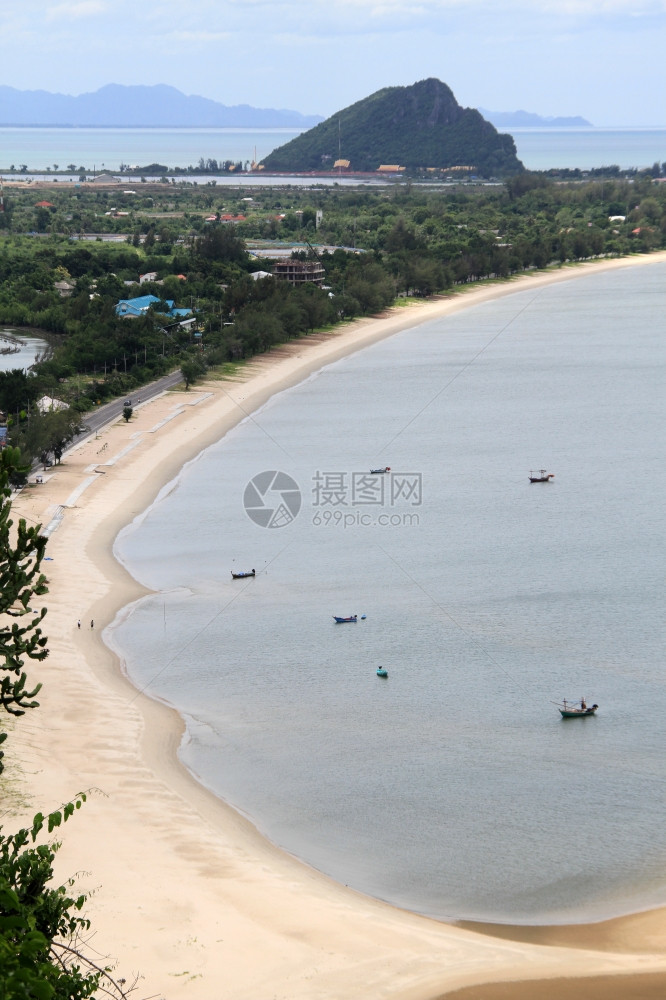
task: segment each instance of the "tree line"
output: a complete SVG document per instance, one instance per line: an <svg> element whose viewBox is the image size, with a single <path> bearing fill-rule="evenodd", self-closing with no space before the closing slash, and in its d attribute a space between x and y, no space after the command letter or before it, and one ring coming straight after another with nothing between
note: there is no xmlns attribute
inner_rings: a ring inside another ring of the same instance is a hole
<svg viewBox="0 0 666 1000"><path fill-rule="evenodd" d="M10 192L0 217L0 324L41 331L51 348L29 373L8 372L0 378L0 408L8 423L10 439L27 459L43 456L55 459L88 410L184 364L190 382L212 366L238 362L278 344L358 317L377 314L400 298L445 294L464 284L595 257L648 252L666 246L666 189L647 172L639 177L560 183L544 174L524 172L497 186L399 184L375 189L334 187L321 189L275 188L220 191L207 187L154 185L139 193L50 187L47 205L37 202L34 191ZM269 252L279 245L291 247L292 257L317 258L324 269L323 288L310 283L294 287L273 277L256 277L274 267ZM129 320L116 315L118 300L150 293L158 300L145 315ZM44 394L68 404L69 416L51 412L44 421L35 410L35 402ZM169 315L168 301L192 310L193 326ZM83 240L90 228L99 238Z"/></svg>

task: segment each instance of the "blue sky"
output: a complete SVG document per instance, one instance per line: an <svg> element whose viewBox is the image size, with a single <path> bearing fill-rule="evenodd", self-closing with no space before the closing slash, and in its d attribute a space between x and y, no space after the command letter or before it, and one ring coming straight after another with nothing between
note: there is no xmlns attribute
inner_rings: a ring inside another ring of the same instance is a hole
<svg viewBox="0 0 666 1000"><path fill-rule="evenodd" d="M460 105L501 111L526 110L543 115L582 115L595 125L666 126L666 85L663 78L666 47L666 0L394 0L62 0L21 0L1 6L0 31L4 41L0 83L22 90L40 89L73 95L93 91L106 84L170 84L185 93L207 97L227 105L283 108L327 116L386 86L409 84L433 76L450 85Z"/></svg>

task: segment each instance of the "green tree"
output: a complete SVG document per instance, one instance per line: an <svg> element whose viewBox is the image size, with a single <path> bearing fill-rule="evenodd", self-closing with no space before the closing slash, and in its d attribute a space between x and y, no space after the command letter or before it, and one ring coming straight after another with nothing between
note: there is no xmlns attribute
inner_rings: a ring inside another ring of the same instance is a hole
<svg viewBox="0 0 666 1000"><path fill-rule="evenodd" d="M84 934L90 929L89 921L80 914L87 896L72 894L73 880L53 886L53 862L60 845L56 842L36 843L45 826L49 834L66 822L87 798L83 793L46 817L37 812L30 826L8 834L0 826L0 997L4 1000L83 1000L100 990L118 1000L127 996L123 981L114 982L108 969L100 967L88 957ZM40 627L47 608L36 611L31 607L35 598L47 593L46 579L40 571L47 541L39 525L28 527L22 518L15 527L11 519L10 478L21 469L19 450L8 445L0 454L0 620L7 623L0 626L0 710L16 717L39 705L35 698L42 684L27 687L24 659L43 660L48 656L47 640ZM6 732L0 730L0 744L6 740ZM0 772L4 765L0 751Z"/></svg>
<svg viewBox="0 0 666 1000"><path fill-rule="evenodd" d="M0 372L0 409L8 414L15 413L25 408L38 397L39 387L35 378L27 375L23 369L14 369L10 371Z"/></svg>
<svg viewBox="0 0 666 1000"><path fill-rule="evenodd" d="M47 609L36 610L31 607L35 598L47 593L46 579L40 570L47 539L41 532L41 526L28 526L24 519L20 520L14 533L14 523L11 518L11 490L9 483L14 473L28 471L21 464L20 450L9 446L0 451L0 612L2 624L0 628L0 709L14 716L23 715L27 709L39 705L35 700L42 684L28 685L24 667L26 659L41 661L48 657L47 640L40 627ZM7 734L0 732L0 744L6 740Z"/></svg>
<svg viewBox="0 0 666 1000"><path fill-rule="evenodd" d="M246 256L243 243L236 236L233 230L224 224L214 223L207 228L205 235L198 240L195 245L195 254L207 261L216 261L235 262L242 265L246 265Z"/></svg>
<svg viewBox="0 0 666 1000"><path fill-rule="evenodd" d="M181 371L185 384L185 388L187 389L206 373L206 368L205 364L201 359L191 356L181 363Z"/></svg>
<svg viewBox="0 0 666 1000"><path fill-rule="evenodd" d="M312 331L331 322L334 314L327 293L313 284L307 283L295 289L294 295L305 318L308 330Z"/></svg>
<svg viewBox="0 0 666 1000"><path fill-rule="evenodd" d="M42 413L31 413L29 421L21 425L16 434L12 434L12 442L20 447L22 452L32 458L38 456L43 463L47 463L52 455L55 462L59 463L66 446L71 442L81 427L81 415L74 409L68 408Z"/></svg>
<svg viewBox="0 0 666 1000"><path fill-rule="evenodd" d="M1 995L4 1000L80 1000L94 994L107 972L86 960L79 945L81 934L89 929L89 921L78 915L87 897L70 895L71 881L62 886L52 887L53 863L59 844L33 846L45 824L50 832L69 818L86 798L81 794L71 803L46 817L36 814L31 827L6 835L0 830L0 966L2 977Z"/></svg>

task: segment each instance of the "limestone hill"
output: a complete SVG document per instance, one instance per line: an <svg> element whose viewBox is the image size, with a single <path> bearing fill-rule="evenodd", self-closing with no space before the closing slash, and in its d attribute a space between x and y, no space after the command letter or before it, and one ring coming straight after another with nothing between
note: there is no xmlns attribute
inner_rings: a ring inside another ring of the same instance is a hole
<svg viewBox="0 0 666 1000"><path fill-rule="evenodd" d="M339 112L269 154L262 163L266 170L297 172L340 169L339 161L349 161L350 171L376 171L383 165L399 165L411 173L419 170L473 167L475 173L485 177L515 174L525 169L517 157L513 137L501 133L475 109L461 108L448 85L431 78L406 87L385 88Z"/></svg>

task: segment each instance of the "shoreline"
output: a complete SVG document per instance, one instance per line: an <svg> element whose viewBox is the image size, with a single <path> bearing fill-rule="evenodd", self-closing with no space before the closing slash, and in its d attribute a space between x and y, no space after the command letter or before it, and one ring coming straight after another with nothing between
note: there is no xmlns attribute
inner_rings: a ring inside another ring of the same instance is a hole
<svg viewBox="0 0 666 1000"><path fill-rule="evenodd" d="M362 319L334 332L302 338L249 361L237 377L163 395L138 406L129 425L121 420L66 452L61 466L43 475L44 483L26 488L13 500L13 517L41 523L51 535L43 570L51 583L45 627L52 653L44 665L28 665L29 680L44 680L40 710L25 715L9 735L7 775L17 774L28 802L17 804L14 815L22 822L86 789L100 788L62 831L55 876L65 879L81 868L80 891L95 891L86 907L98 949L119 962L118 976L142 975L141 990L151 996L210 998L212 983L217 997L254 1000L263 994L292 999L352 1000L374 994L401 1000L426 1000L472 985L549 979L549 988L568 983L566 997L579 977L613 976L604 997L627 996L627 976L659 972L662 994L666 985L666 908L604 922L567 927L523 928L446 924L392 907L340 885L268 843L245 818L204 789L176 758L185 724L175 710L134 689L112 650L101 641L102 628L147 591L113 558L113 544L120 530L147 509L184 466L268 400L324 366L395 333L494 298L601 271L666 262L666 251L656 254L594 262L466 289L452 296L392 309L380 318ZM472 996L486 997L479 985Z"/></svg>

